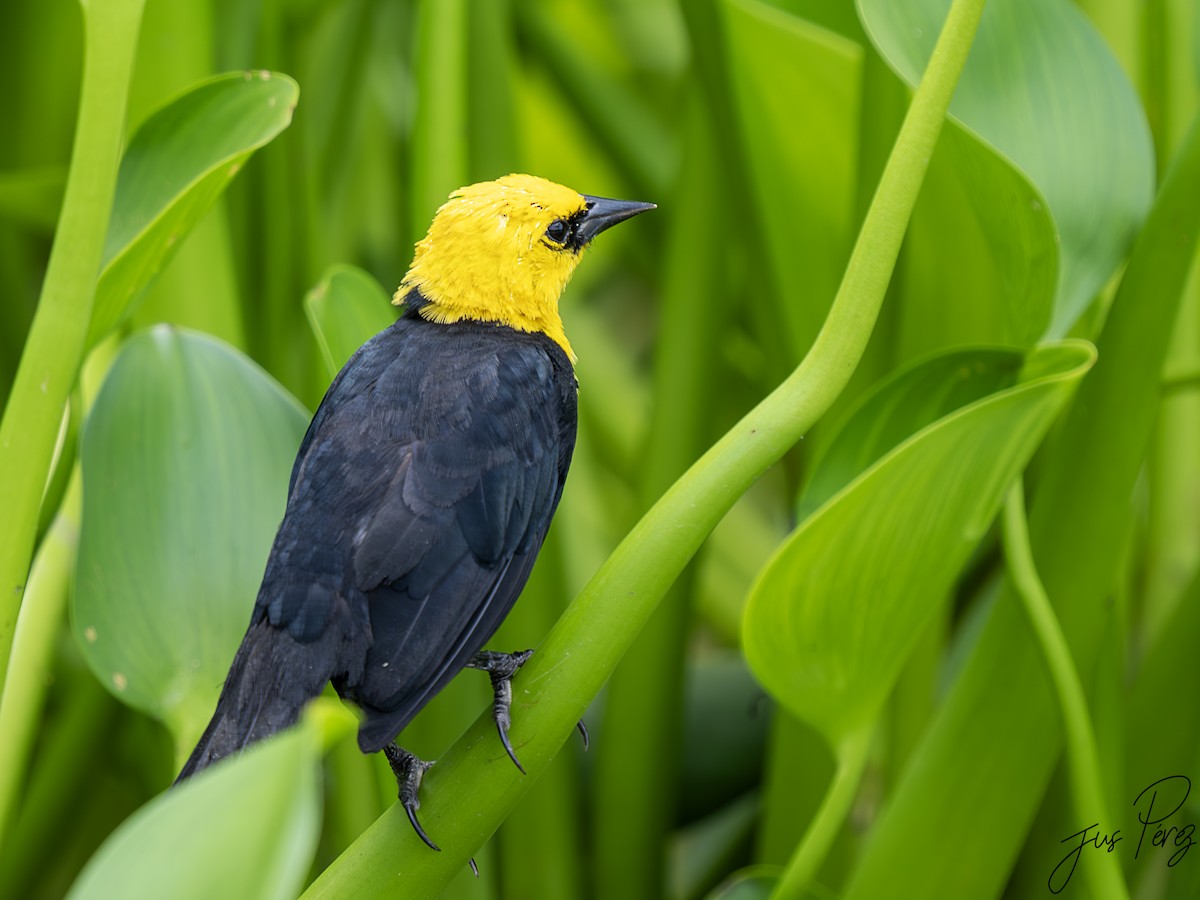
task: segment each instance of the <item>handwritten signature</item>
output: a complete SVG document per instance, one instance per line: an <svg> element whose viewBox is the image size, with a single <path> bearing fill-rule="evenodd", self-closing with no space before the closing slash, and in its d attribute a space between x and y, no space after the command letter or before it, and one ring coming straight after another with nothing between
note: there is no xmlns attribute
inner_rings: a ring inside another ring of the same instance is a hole
<svg viewBox="0 0 1200 900"><path fill-rule="evenodd" d="M1166 862L1168 867L1173 867L1183 859L1196 841L1194 837L1196 825L1192 823L1167 824L1169 820L1183 807L1190 793L1192 781L1185 775L1172 775L1161 779L1147 786L1133 802L1140 825L1133 859L1137 859L1144 848L1175 849ZM1057 894L1066 888L1086 846L1111 853L1124 838L1119 828L1110 834L1100 830L1099 821L1063 839L1061 843L1074 842L1071 849L1054 868L1048 880L1048 886L1051 893Z"/></svg>

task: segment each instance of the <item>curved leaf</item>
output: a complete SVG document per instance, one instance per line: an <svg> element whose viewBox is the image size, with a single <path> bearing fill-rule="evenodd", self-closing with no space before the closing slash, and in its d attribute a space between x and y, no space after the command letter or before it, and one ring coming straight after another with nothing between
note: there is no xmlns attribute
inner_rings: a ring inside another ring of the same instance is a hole
<svg viewBox="0 0 1200 900"><path fill-rule="evenodd" d="M952 346L974 343L1001 343L1030 347L1044 334L1052 318L1060 259L1054 220L1044 198L1029 178L970 131L955 127L952 119L931 159L928 177L910 223L903 266L898 274L904 301L899 307L898 338L900 358L907 358Z"/></svg>
<svg viewBox="0 0 1200 900"><path fill-rule="evenodd" d="M960 407L1010 386L1015 382L1024 362L1024 356L1009 349L993 348L970 348L936 355L909 365L863 397L834 428L832 436L815 457L812 471L800 500L800 520L804 518L887 452L918 431Z"/></svg>
<svg viewBox="0 0 1200 900"><path fill-rule="evenodd" d="M737 871L706 896L708 900L767 900L772 896L779 881L779 868L774 866L756 865Z"/></svg>
<svg viewBox="0 0 1200 900"><path fill-rule="evenodd" d="M963 562L994 516L1008 483L1021 471L1074 386L1094 361L1094 349L1078 341L1035 350L1026 365L1026 381L950 413L892 448L803 522L763 570L748 599L743 631L746 656L757 677L780 703L822 732L835 745L871 721L886 698L909 650L948 589ZM889 405L914 413L917 425L928 414L929 404L909 401L923 376L919 369L904 373L863 404L844 430L863 435L868 457L897 436L886 428L872 432L867 417ZM1001 374L1021 357L991 350L981 355ZM922 366L944 371L946 361L936 357Z"/></svg>
<svg viewBox="0 0 1200 900"><path fill-rule="evenodd" d="M165 265L178 241L201 219L253 151L267 143L289 125L298 97L298 85L287 76L264 71L222 75L198 84L150 117L134 135L122 159L112 214L108 230L88 341L92 345L122 319L139 295Z"/></svg>
<svg viewBox="0 0 1200 900"><path fill-rule="evenodd" d="M232 897L287 900L297 895L311 864L320 825L318 781L319 742L316 728L306 722L202 773L151 801L113 832L89 862L67 896L73 900L120 898L127 900L158 900L166 895L178 900Z"/></svg>
<svg viewBox="0 0 1200 900"><path fill-rule="evenodd" d="M328 375L331 380L363 343L396 320L398 311L391 303L389 294L370 274L353 266L339 265L330 268L305 298L305 311L321 351Z"/></svg>
<svg viewBox="0 0 1200 900"><path fill-rule="evenodd" d="M73 629L86 659L101 681L121 700L167 722L181 747L197 736L206 722L253 604L272 537L282 515L290 467L309 418L299 405L259 368L227 345L203 336L162 326L132 337L116 360L85 426L81 450L84 496L76 588L72 603Z"/></svg>
<svg viewBox="0 0 1200 900"><path fill-rule="evenodd" d="M959 131L972 131L1023 171L1046 199L1057 227L1061 254L1049 337L1062 337L1120 264L1154 196L1154 157L1148 126L1134 91L1106 46L1082 13L1068 0L1012 0L989 4L950 111ZM858 0L860 16L869 37L890 66L909 84L915 84L931 52L950 0Z"/></svg>
<svg viewBox="0 0 1200 900"><path fill-rule="evenodd" d="M785 317L791 354L798 359L814 339L841 280L852 239L858 130L857 113L862 51L856 44L757 0L724 0L723 8L732 79L750 177L774 283L780 294L777 314Z"/></svg>
<svg viewBox="0 0 1200 900"><path fill-rule="evenodd" d="M901 777L843 893L846 898L1000 896L1014 881L1013 864L1024 846L1039 889L1061 855L1061 844L1028 841L1029 829L1061 754L1060 713L1020 605L1003 595L979 621L979 631L935 717ZM1147 448L1158 416L1162 367L1200 231L1200 129L1194 126L1162 185L1156 205L1134 249L1099 338L1099 363L1085 381L1045 453L1031 498L1030 531L1037 567L1081 671L1092 670L1116 612L1109 602L1123 580L1119 571L1129 541L1134 485L1145 470ZM1115 665L1121 653L1111 651L1098 670ZM1127 735L1136 720L1111 721Z"/></svg>

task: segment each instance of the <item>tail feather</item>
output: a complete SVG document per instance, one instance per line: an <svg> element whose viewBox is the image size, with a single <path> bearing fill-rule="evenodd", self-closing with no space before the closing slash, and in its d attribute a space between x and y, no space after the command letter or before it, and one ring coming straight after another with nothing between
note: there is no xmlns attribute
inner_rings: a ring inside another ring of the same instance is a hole
<svg viewBox="0 0 1200 900"><path fill-rule="evenodd" d="M305 704L321 692L331 673L313 657L318 645L298 643L287 631L273 627L264 618L251 626L237 651L210 723L178 776L176 783L255 742L287 728L296 722Z"/></svg>

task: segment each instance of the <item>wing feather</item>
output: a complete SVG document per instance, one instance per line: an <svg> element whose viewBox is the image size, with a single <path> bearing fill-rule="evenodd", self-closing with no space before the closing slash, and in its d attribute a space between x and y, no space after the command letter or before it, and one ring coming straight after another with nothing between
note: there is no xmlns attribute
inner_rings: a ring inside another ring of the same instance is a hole
<svg viewBox="0 0 1200 900"><path fill-rule="evenodd" d="M367 713L359 738L364 751L382 747L457 673L498 627L523 587L559 499L574 440L574 379L565 356L548 339L475 323L437 326L404 319L366 345L355 358L358 371L338 376L314 418L294 468L291 494L259 601L259 611L301 640L314 641L328 627L338 601L347 603L359 633L347 637L334 684Z"/></svg>

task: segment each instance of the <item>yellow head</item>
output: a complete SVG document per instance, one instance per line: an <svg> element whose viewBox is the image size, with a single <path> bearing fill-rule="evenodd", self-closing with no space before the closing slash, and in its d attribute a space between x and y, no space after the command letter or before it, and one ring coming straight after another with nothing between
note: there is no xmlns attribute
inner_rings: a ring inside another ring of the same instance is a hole
<svg viewBox="0 0 1200 900"><path fill-rule="evenodd" d="M413 261L392 301L398 305L416 288L426 302L416 310L423 318L442 323L467 319L499 323L526 332L543 332L557 342L574 361L558 311L558 300L579 261L583 248L602 230L634 214L653 208L653 204L609 200L581 194L536 176L513 174L494 181L475 184L456 190L436 214L426 237L417 244Z"/></svg>

